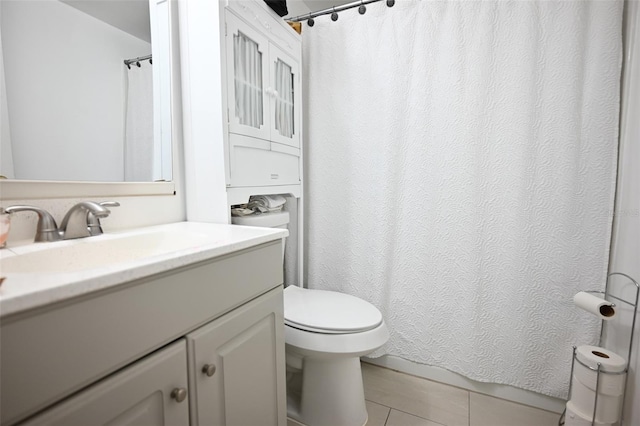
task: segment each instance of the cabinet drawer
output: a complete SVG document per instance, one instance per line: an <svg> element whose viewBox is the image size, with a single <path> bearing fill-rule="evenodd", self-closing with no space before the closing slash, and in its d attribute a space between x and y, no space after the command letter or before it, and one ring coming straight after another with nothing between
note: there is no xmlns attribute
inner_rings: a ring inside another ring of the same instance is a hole
<svg viewBox="0 0 640 426"><path fill-rule="evenodd" d="M122 285L113 290L3 319L0 330L2 341L0 348L0 420L3 425L12 424L40 410L195 329L199 326L282 284L282 242L277 241L211 260Z"/></svg>
<svg viewBox="0 0 640 426"><path fill-rule="evenodd" d="M290 147L287 152L285 147L277 151L272 149L268 150L256 147L236 144L231 147L230 175L232 187L253 186L288 185L300 183L299 150Z"/></svg>

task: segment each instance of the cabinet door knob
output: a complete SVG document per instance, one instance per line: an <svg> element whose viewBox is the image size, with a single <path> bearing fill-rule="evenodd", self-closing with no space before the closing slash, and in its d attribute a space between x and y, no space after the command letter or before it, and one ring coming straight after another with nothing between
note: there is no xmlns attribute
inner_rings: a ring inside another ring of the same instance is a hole
<svg viewBox="0 0 640 426"><path fill-rule="evenodd" d="M216 366L212 364L205 364L202 368L202 372L208 376L209 377L213 376L214 375L216 370Z"/></svg>
<svg viewBox="0 0 640 426"><path fill-rule="evenodd" d="M171 398L175 399L178 403L182 402L186 399L187 395L187 390L183 388L175 388L171 393Z"/></svg>

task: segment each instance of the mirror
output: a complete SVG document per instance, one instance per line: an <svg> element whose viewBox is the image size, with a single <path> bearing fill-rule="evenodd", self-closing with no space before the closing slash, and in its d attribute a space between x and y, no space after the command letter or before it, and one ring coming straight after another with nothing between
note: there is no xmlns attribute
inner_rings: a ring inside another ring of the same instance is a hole
<svg viewBox="0 0 640 426"><path fill-rule="evenodd" d="M0 174L11 179L55 181L127 182L172 181L171 130L170 5L168 0L1 0L0 5L0 92L2 96ZM130 66L125 65L125 60L133 60Z"/></svg>

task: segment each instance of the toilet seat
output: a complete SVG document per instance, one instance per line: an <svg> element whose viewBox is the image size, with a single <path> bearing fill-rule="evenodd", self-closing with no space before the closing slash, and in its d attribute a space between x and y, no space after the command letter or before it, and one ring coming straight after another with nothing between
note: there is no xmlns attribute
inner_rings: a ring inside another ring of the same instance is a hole
<svg viewBox="0 0 640 426"><path fill-rule="evenodd" d="M382 315L376 307L366 301L350 295L332 291L309 289L304 289L294 286L289 286L284 291L284 308L285 325L306 331L325 334L348 334L365 332L379 327L383 323Z"/></svg>
<svg viewBox="0 0 640 426"><path fill-rule="evenodd" d="M389 334L386 324L383 321L378 327L364 332L332 334L311 332L299 329L285 324L285 340L288 353L292 352L304 355L312 355L317 358L322 358L333 357L337 355L343 356L347 355L359 357L368 354L377 349L387 342Z"/></svg>

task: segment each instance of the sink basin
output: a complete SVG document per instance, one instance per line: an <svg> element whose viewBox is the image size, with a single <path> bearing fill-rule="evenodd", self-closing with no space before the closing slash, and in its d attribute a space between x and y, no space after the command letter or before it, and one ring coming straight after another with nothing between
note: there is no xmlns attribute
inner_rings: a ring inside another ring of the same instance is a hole
<svg viewBox="0 0 640 426"><path fill-rule="evenodd" d="M172 230L154 230L135 234L109 235L55 243L43 243L22 254L19 249L15 249L16 255L0 260L0 270L2 274L19 273L69 273L108 266L188 249L196 249L206 244L215 244L220 238L200 232L184 232L178 233Z"/></svg>
<svg viewBox="0 0 640 426"><path fill-rule="evenodd" d="M288 235L288 230L192 222L179 222L98 236L66 241L29 244L0 250L0 317L94 292L191 265L262 244L280 240Z"/></svg>

